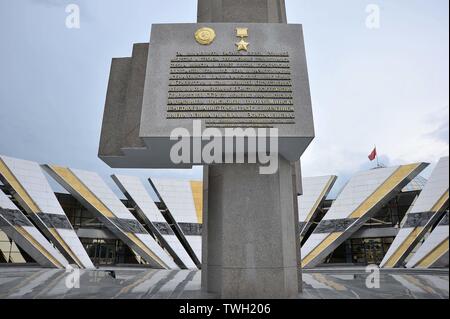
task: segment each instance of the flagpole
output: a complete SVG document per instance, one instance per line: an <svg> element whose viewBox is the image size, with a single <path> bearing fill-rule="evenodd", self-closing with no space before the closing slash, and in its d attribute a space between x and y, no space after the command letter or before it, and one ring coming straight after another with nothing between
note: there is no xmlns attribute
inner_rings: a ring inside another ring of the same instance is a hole
<svg viewBox="0 0 450 319"><path fill-rule="evenodd" d="M380 168L380 166L378 154L378 150L376 145L375 144L376 154L377 164L377 168Z"/></svg>

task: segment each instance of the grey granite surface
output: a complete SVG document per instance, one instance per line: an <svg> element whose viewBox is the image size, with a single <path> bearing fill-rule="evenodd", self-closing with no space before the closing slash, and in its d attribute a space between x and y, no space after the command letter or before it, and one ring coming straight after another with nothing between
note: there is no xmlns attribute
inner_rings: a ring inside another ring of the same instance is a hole
<svg viewBox="0 0 450 319"><path fill-rule="evenodd" d="M37 268L0 267L0 299L176 299L212 299L214 295L201 292L201 272L185 270L179 271L158 270L134 268L106 268L94 271L80 271L80 288L68 289L65 282L70 279L64 270L53 270ZM379 289L370 289L365 286L368 275L363 268L323 268L304 271L303 278L304 293L298 295L298 299L449 299L449 281L448 270L418 270L396 269L388 271L381 269ZM110 274L114 271L115 278Z"/></svg>

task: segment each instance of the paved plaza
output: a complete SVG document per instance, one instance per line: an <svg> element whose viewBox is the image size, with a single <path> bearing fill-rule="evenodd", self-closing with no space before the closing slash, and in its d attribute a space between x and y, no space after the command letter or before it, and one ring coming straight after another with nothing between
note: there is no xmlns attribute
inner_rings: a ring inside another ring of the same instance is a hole
<svg viewBox="0 0 450 319"><path fill-rule="evenodd" d="M66 271L53 269L4 267L0 269L0 299L214 299L214 295L201 292L201 271L177 271L124 268L106 268L92 271L84 270L80 271L79 288L67 288L73 282ZM366 287L367 274L363 268L329 268L310 270L306 270L303 275L304 292L297 297L301 299L449 299L449 277L448 270L409 270L405 269L387 270L381 270L380 277L380 288L372 289Z"/></svg>

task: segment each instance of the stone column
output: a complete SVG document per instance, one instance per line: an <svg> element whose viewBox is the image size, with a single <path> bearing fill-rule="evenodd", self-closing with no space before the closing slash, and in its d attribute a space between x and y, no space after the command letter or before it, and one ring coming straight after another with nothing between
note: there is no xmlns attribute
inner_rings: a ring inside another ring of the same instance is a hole
<svg viewBox="0 0 450 319"><path fill-rule="evenodd" d="M204 167L204 199L202 281L202 286L205 291L218 294L221 298L295 298L301 289L300 246L298 231L298 218L297 195L301 192L300 167L298 163L291 163L280 157L278 173L271 175L260 175L258 164L227 164ZM198 0L198 22L286 23L286 13L284 0Z"/></svg>
<svg viewBox="0 0 450 319"><path fill-rule="evenodd" d="M283 0L198 0L198 23L213 22L217 23L236 22L259 23L287 23L285 1Z"/></svg>

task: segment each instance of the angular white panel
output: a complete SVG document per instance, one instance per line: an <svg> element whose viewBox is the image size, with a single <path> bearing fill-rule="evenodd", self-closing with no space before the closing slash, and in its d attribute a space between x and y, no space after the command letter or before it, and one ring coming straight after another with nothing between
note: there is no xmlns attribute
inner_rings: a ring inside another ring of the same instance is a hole
<svg viewBox="0 0 450 319"><path fill-rule="evenodd" d="M197 215L191 183L190 181L180 180L166 179L152 178L151 181L158 196L164 203L177 223L196 224L200 224L199 216ZM202 240L200 235L194 235L184 234L187 240L195 253L196 257L201 261L202 253Z"/></svg>
<svg viewBox="0 0 450 319"><path fill-rule="evenodd" d="M392 198L428 165L424 163L417 163L419 164L374 169L356 174L346 185L328 212L305 243L301 249L302 263L305 268L315 267L319 264L335 249L349 238L369 220L374 213Z"/></svg>
<svg viewBox="0 0 450 319"><path fill-rule="evenodd" d="M411 268L417 267L418 268L431 268L436 266L445 267L449 266L448 260L449 250L448 246L449 240L449 218L447 213L443 219L436 228L432 231L428 237L412 257L407 264L406 267ZM430 261L422 264L428 256L429 259L430 257Z"/></svg>
<svg viewBox="0 0 450 319"><path fill-rule="evenodd" d="M448 204L449 180L449 157L443 157L438 163L432 173L428 181L418 197L402 221L401 228L399 232L380 265L382 267L392 267L401 266L420 241L441 215L447 201Z"/></svg>
<svg viewBox="0 0 450 319"><path fill-rule="evenodd" d="M329 235L329 233L315 233L313 232L308 239L301 249L301 256L308 256L312 251L314 249L322 243Z"/></svg>
<svg viewBox="0 0 450 319"><path fill-rule="evenodd" d="M304 236L310 227L310 223L314 218L317 212L318 207L320 204L326 197L333 186L336 180L337 176L323 176L321 177L306 177L302 179L303 194L298 197L298 204L299 220L301 227L300 232L301 236Z"/></svg>
<svg viewBox="0 0 450 319"><path fill-rule="evenodd" d="M196 255L199 260L201 261L202 259L202 236L194 235L186 235L186 238Z"/></svg>
<svg viewBox="0 0 450 319"><path fill-rule="evenodd" d="M399 167L395 165L395 167L376 169L371 170L358 173L352 177L340 194L328 212L324 217L324 220L342 219L347 217L361 205L364 201L366 199L377 190L377 188L385 182Z"/></svg>
<svg viewBox="0 0 450 319"><path fill-rule="evenodd" d="M125 206L104 181L97 173L88 171L51 166L45 166L45 169L65 188L104 223L107 228L151 265L158 268L178 269L171 256L166 252L144 228Z"/></svg>
<svg viewBox="0 0 450 319"><path fill-rule="evenodd" d="M145 221L146 223L151 225L154 232L163 238L174 254L179 258L186 268L193 269L198 267L196 265L185 249L180 241L173 232L165 219L147 191L139 178L134 176L113 175L113 179L118 186L135 205L138 213ZM164 225L165 227L162 234L158 229L158 225Z"/></svg>
<svg viewBox="0 0 450 319"><path fill-rule="evenodd" d="M0 155L0 159L11 173L20 186L15 185L15 181L8 180L7 176L3 176L6 183L15 190L18 200L22 204L38 227L58 248L62 252L81 268L87 268L91 269L95 268L87 253L76 234L67 218L39 164L35 162L12 158ZM49 223L42 219L45 216L57 216L66 226L60 227L52 222L53 226L49 228ZM27 201L23 198L19 189L14 189L17 187L22 187L33 202L33 206L37 206L37 208L28 206ZM52 229L56 234L52 233Z"/></svg>
<svg viewBox="0 0 450 319"><path fill-rule="evenodd" d="M60 252L55 249L33 225L29 222L27 218L7 196L0 190L0 228L11 238L29 255L39 264L44 267L57 267L61 268L66 267L69 263ZM12 212L18 219L15 225L11 222L10 218L6 218L5 214L11 214Z"/></svg>
<svg viewBox="0 0 450 319"><path fill-rule="evenodd" d="M172 214L179 223L200 223L196 211L190 181L166 179L156 179L152 178L151 180L156 188L157 191Z"/></svg>
<svg viewBox="0 0 450 319"><path fill-rule="evenodd" d="M179 269L178 265L174 262L172 256L169 255L168 252L161 247L150 234L146 233L148 234L135 234L147 247L166 263L170 269Z"/></svg>
<svg viewBox="0 0 450 319"><path fill-rule="evenodd" d="M409 213L415 213L426 212L430 210L449 189L449 157L445 157L440 159L432 173L427 183L420 194Z"/></svg>

